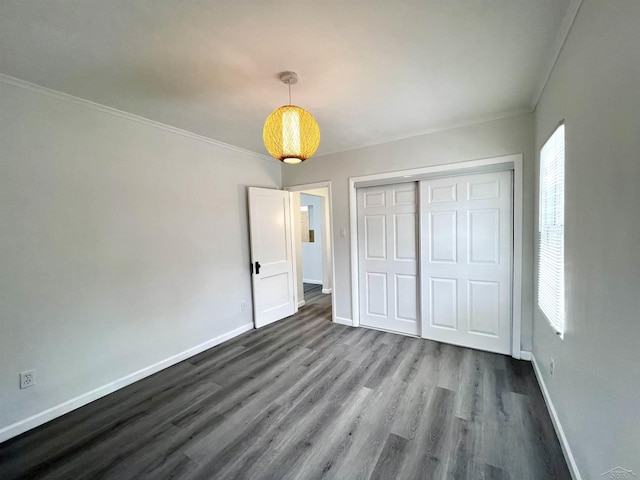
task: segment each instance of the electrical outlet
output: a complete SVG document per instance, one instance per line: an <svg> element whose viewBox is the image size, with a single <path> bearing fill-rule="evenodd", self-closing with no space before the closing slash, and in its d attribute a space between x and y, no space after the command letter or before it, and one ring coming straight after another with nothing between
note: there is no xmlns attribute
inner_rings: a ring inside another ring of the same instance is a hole
<svg viewBox="0 0 640 480"><path fill-rule="evenodd" d="M23 389L31 387L35 385L35 370L28 370L26 371L20 372L19 377L20 375L20 388Z"/></svg>
<svg viewBox="0 0 640 480"><path fill-rule="evenodd" d="M555 365L554 360L552 357L550 360L549 367L549 371L551 376L554 376L555 370Z"/></svg>
<svg viewBox="0 0 640 480"><path fill-rule="evenodd" d="M241 311L245 311L246 309L246 302L244 301L242 302L241 303Z"/></svg>

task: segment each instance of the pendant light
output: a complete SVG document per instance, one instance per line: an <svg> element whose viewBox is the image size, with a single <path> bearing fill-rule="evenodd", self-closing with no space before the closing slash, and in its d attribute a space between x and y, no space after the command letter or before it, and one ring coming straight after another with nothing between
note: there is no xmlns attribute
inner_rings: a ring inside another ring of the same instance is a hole
<svg viewBox="0 0 640 480"><path fill-rule="evenodd" d="M299 107L291 105L291 85L297 83L298 77L295 72L282 72L279 79L289 87L289 105L283 106L272 112L265 121L263 132L263 139L266 148L273 157L288 164L298 164L312 156L318 148L320 140L320 132L318 124L309 112Z"/></svg>

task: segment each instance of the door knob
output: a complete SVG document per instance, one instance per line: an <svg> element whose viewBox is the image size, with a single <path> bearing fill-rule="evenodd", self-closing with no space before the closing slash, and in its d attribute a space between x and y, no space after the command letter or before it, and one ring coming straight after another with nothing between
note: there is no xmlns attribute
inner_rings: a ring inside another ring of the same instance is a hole
<svg viewBox="0 0 640 480"><path fill-rule="evenodd" d="M260 264L257 260L255 263L255 273L258 274L259 274L261 265Z"/></svg>

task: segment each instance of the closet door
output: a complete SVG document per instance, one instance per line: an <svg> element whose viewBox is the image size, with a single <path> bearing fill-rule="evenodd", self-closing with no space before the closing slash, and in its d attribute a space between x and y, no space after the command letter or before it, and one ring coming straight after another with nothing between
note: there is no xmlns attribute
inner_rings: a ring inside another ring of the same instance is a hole
<svg viewBox="0 0 640 480"><path fill-rule="evenodd" d="M419 335L418 325L417 228L417 183L404 183L404 184L362 188L357 190L358 210L359 292L360 324L364 326L412 335Z"/></svg>
<svg viewBox="0 0 640 480"><path fill-rule="evenodd" d="M421 291L422 308L421 317L421 336L425 338L505 354L510 354L511 323L512 219L512 183L510 171L506 171L420 181Z"/></svg>

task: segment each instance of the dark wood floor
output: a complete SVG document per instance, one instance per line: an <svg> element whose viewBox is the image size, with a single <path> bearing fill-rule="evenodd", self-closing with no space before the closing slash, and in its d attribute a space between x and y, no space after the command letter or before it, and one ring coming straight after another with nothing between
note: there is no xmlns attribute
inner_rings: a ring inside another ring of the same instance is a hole
<svg viewBox="0 0 640 480"><path fill-rule="evenodd" d="M322 295L318 286L306 292L307 304L293 317L236 338L0 445L0 479L13 479L285 479L489 479L570 479L563 457L530 364L498 355L361 328L357 329L330 323L330 295Z"/></svg>

